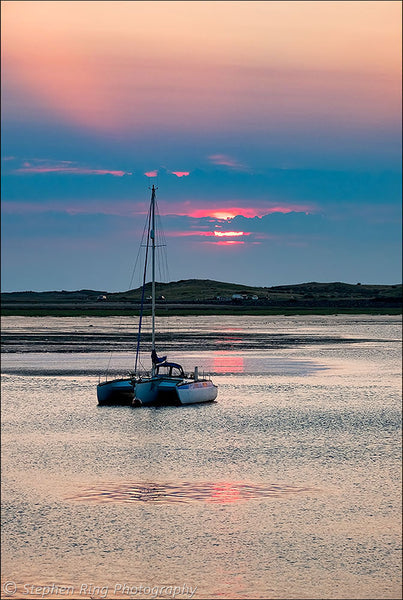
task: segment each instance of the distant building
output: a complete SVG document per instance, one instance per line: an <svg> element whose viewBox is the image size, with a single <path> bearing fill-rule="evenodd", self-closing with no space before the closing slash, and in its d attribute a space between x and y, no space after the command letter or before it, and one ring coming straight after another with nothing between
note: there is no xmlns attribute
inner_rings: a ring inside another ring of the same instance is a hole
<svg viewBox="0 0 403 600"><path fill-rule="evenodd" d="M233 294L231 299L234 301L245 301L249 299L249 298L247 294L242 294L236 293L234 294Z"/></svg>
<svg viewBox="0 0 403 600"><path fill-rule="evenodd" d="M105 301L107 300L107 296L105 295L98 295L96 299L96 301Z"/></svg>

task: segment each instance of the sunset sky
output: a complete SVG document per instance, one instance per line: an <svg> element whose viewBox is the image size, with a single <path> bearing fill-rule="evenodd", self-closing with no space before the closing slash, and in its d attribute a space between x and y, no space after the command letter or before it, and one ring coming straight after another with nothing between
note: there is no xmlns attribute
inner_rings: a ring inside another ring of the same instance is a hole
<svg viewBox="0 0 403 600"><path fill-rule="evenodd" d="M158 185L157 196L167 244L170 279L205 278L251 285L267 286L314 281L334 281L395 284L401 281L401 3L397 1L245 1L4 1L1 5L2 101L2 291L67 289L127 290L139 246L152 184Z"/></svg>

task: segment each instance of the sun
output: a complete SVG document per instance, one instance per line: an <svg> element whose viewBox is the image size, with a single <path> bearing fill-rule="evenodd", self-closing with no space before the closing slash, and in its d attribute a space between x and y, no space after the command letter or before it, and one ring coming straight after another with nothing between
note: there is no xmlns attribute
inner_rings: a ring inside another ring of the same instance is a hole
<svg viewBox="0 0 403 600"><path fill-rule="evenodd" d="M214 236L221 237L236 237L246 235L245 232L241 231L227 231L229 232L214 231Z"/></svg>
<svg viewBox="0 0 403 600"><path fill-rule="evenodd" d="M213 212L211 216L212 216L218 219L227 220L233 219L236 215L236 213L232 212L216 211L218 212Z"/></svg>

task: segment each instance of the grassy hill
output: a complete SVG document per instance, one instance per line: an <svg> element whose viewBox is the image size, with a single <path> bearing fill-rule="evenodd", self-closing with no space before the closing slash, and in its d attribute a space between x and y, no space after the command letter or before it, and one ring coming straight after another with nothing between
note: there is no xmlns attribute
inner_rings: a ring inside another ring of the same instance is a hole
<svg viewBox="0 0 403 600"><path fill-rule="evenodd" d="M349 284L340 282L326 283L311 282L301 284L278 286L271 288L272 293L282 294L286 293L301 297L324 298L381 298L379 297L402 299L402 284L390 285L368 285L359 283L355 284Z"/></svg>
<svg viewBox="0 0 403 600"><path fill-rule="evenodd" d="M46 302L64 302L68 301L79 302L87 300L96 301L97 296L108 293L104 291L88 290L70 291L63 290L59 291L53 291L35 292L31 291L11 292L1 292L1 299L2 303L15 302L37 302L41 303Z"/></svg>
<svg viewBox="0 0 403 600"><path fill-rule="evenodd" d="M158 299L167 303L200 303L213 304L234 303L233 294L244 296L235 300L239 303L251 303L277 305L294 303L313 306L337 304L343 301L354 303L370 302L375 303L385 302L397 307L402 297L402 284L384 285L349 284L340 282L324 283L313 282L269 287L256 287L204 279L189 279L172 282L155 284ZM76 291L17 292L1 293L2 307L16 306L20 304L28 305L51 304L69 304L84 305L98 301L98 296L105 295L108 305L138 303L141 299L141 287L123 292L109 293L105 291L84 289ZM151 297L151 283L146 286L145 297Z"/></svg>
<svg viewBox="0 0 403 600"><path fill-rule="evenodd" d="M340 282L324 283L313 282L269 287L256 287L204 279L189 279L166 283L156 282L157 294L164 296L167 301L215 301L218 297L229 298L234 294L257 296L261 299L272 298L300 298L308 296L314 297L365 298L378 296L387 297L402 297L402 284L384 285L350 284ZM74 291L53 291L35 292L31 291L15 292L5 292L1 294L2 301L40 301L69 301L96 300L99 295L107 295L108 301L139 301L141 297L141 287L123 292L115 292L109 293L104 290L91 290L85 289ZM145 292L146 296L151 294L151 283L147 283Z"/></svg>
<svg viewBox="0 0 403 600"><path fill-rule="evenodd" d="M207 301L215 301L218 297L225 298L229 298L236 293L240 294L266 296L268 288L246 286L238 284L227 283L210 280L189 279L174 282L164 283L156 283L157 296L164 296L167 302L190 301L190 302ZM111 301L116 300L135 300L139 301L141 297L141 288L130 290L126 292L109 294L108 297ZM151 293L151 283L146 285L145 293L148 297Z"/></svg>

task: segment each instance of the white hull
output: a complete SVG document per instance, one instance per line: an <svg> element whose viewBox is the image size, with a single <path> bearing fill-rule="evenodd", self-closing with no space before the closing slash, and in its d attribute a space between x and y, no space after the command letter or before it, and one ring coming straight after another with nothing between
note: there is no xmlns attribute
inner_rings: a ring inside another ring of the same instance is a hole
<svg viewBox="0 0 403 600"><path fill-rule="evenodd" d="M218 391L217 387L209 380L185 383L185 382L177 387L177 391L181 404L184 405L196 403L213 401L216 399Z"/></svg>
<svg viewBox="0 0 403 600"><path fill-rule="evenodd" d="M142 406L150 406L162 404L184 405L215 401L217 394L217 387L209 380L191 380L175 378L154 377L141 382L137 382L135 388L135 394L136 400L140 401Z"/></svg>

